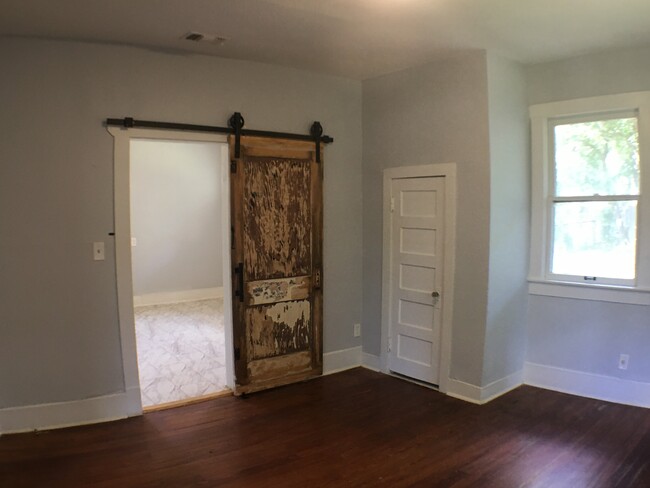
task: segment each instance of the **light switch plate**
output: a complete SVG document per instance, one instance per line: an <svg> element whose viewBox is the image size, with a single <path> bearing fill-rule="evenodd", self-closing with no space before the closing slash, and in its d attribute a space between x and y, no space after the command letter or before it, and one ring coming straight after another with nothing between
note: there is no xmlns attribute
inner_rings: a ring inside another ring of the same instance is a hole
<svg viewBox="0 0 650 488"><path fill-rule="evenodd" d="M93 245L93 257L95 261L101 261L105 260L105 243L103 242L94 242Z"/></svg>

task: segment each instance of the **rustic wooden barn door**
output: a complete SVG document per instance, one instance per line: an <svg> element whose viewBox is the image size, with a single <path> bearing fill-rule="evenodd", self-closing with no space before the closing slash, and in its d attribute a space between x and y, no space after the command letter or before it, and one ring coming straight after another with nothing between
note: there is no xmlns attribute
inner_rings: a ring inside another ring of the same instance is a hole
<svg viewBox="0 0 650 488"><path fill-rule="evenodd" d="M304 380L322 374L322 163L315 160L315 143L255 137L241 137L239 158L235 157L235 137L230 140L231 160L233 306L236 393L240 394Z"/></svg>

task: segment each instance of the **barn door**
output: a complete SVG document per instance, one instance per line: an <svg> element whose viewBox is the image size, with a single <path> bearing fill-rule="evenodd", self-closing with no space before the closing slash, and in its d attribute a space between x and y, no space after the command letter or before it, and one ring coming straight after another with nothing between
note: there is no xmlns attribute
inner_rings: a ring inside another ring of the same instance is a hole
<svg viewBox="0 0 650 488"><path fill-rule="evenodd" d="M300 381L322 374L322 162L316 163L314 143L242 136L240 144L240 158L235 158L234 136L230 142L231 160L233 311L236 393L241 394Z"/></svg>

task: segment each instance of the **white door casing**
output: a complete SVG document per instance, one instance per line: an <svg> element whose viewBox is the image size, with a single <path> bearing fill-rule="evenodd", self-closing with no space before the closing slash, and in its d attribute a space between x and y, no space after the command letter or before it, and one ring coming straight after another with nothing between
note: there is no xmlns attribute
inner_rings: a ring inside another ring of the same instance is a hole
<svg viewBox="0 0 650 488"><path fill-rule="evenodd" d="M443 272L444 206L444 177L399 178L392 180L391 205L391 302L389 352L389 370L436 386L439 382L441 313L444 294L442 278Z"/></svg>
<svg viewBox="0 0 650 488"><path fill-rule="evenodd" d="M451 323L452 319L455 225L455 164L450 163L392 168L384 171L384 218L383 253L382 332L381 364L383 372L393 372L438 386L441 391L446 393L451 359Z"/></svg>
<svg viewBox="0 0 650 488"><path fill-rule="evenodd" d="M222 194L222 224L224 229L230 229L229 163L227 139L225 135L166 130L108 127L107 131L114 137L114 180L115 258L119 324L125 387L129 400L127 416L142 415L135 332L131 256L130 195L130 139L144 139L222 143L221 181ZM234 377L232 339L232 311L228 301L224 301L226 383L229 388L234 387ZM230 232L222 232L223 246L224 296L230 296L231 277L230 256Z"/></svg>

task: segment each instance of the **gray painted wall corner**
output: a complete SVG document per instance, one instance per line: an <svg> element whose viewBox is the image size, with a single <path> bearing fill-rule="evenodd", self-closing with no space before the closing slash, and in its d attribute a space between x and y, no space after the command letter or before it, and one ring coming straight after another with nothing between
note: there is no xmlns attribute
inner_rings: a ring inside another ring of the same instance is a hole
<svg viewBox="0 0 650 488"><path fill-rule="evenodd" d="M488 53L488 75L490 150L490 261L484 364L482 385L486 385L523 369L527 345L526 326L528 295L527 291L528 257L530 229L530 162L528 116L524 68L519 64L493 54Z"/></svg>
<svg viewBox="0 0 650 488"><path fill-rule="evenodd" d="M363 191L363 297L364 351L379 356L381 313L382 223L382 170L391 167L422 164L456 162L458 174L458 206L453 346L451 370L452 377L476 385L480 384L483 369L484 331L487 303L489 228L489 147L486 52L477 51L372 79L363 82Z"/></svg>

